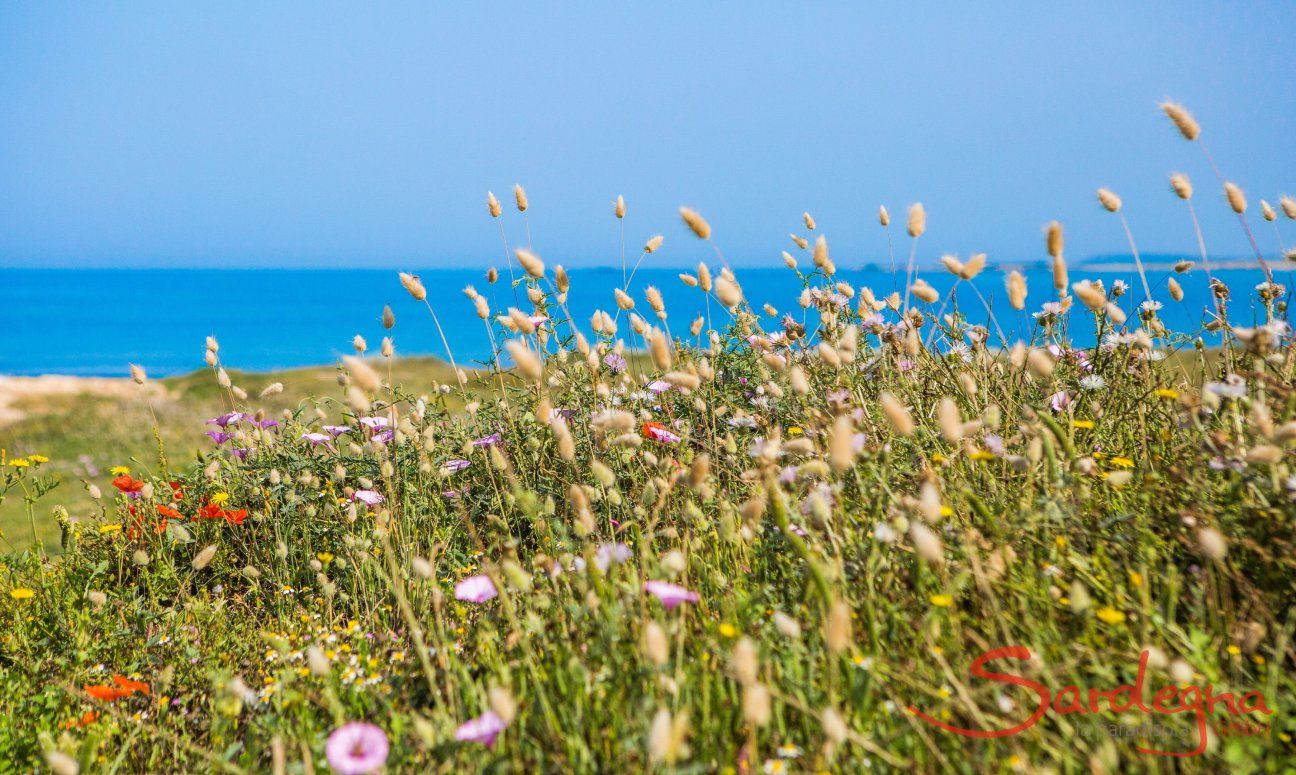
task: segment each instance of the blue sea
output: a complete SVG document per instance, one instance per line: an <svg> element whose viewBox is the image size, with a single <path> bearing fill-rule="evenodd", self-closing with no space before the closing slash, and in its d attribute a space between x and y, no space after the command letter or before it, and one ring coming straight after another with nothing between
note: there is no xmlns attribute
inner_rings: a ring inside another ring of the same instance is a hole
<svg viewBox="0 0 1296 775"><path fill-rule="evenodd" d="M0 375L56 374L124 377L131 362L142 364L154 377L203 369L204 338L212 334L220 340L222 360L230 367L257 371L331 363L350 351L352 336L362 334L375 349L385 333L380 321L383 304L391 304L398 320L393 335L398 354L445 356L427 311L402 290L395 271L344 269L279 270L135 269L0 269ZM488 335L462 290L469 283L487 295L497 313L516 303L506 278L489 286L483 270L438 269L419 272L460 364L484 362L491 356ZM1030 292L1027 311L1019 313L1007 307L1002 271L991 268L974 281L992 303L1007 335L1029 337L1034 323L1029 313L1054 297L1046 267L1025 268ZM1198 331L1208 303L1205 273L1198 269L1177 277L1186 292L1183 302L1172 302L1164 286L1168 268L1149 271L1155 297L1165 304L1160 315L1172 331ZM678 336L705 307L704 294L679 282L677 269L640 269L631 292L644 310L643 288L653 284L663 291L673 330ZM573 269L569 310L587 333L591 314L597 307L616 312L611 292L622 280L621 268ZM736 269L748 301L801 315L796 302L801 289L792 272L782 267ZM1257 269L1235 269L1215 272L1233 289L1235 322L1251 322L1255 285L1264 279ZM1116 271L1109 265L1099 272L1072 266L1071 279L1125 280L1131 288L1122 301L1129 312L1144 298L1134 270ZM856 286L867 285L880 295L901 287L903 280L882 269L840 270L840 278ZM958 291L958 303L974 322L986 322L982 306L965 285ZM920 274L945 295L953 284L952 276L931 267ZM1072 330L1083 343L1082 325ZM1287 284L1287 271L1276 277Z"/></svg>

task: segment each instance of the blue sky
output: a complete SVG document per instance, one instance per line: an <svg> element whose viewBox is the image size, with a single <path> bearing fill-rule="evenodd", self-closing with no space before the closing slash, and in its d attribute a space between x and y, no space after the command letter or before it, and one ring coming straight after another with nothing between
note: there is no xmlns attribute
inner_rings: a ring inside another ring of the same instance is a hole
<svg viewBox="0 0 1296 775"><path fill-rule="evenodd" d="M1168 3L688 3L383 4L381 10L353 4L13 3L0 4L0 265L219 266L484 266L501 261L500 233L485 214L484 192L528 187L535 247L548 260L575 265L619 263L619 237L610 202L623 193L629 204L626 239L635 246L656 232L668 237L659 262L687 264L701 256L674 214L679 204L693 205L711 219L717 242L735 263L774 264L805 209L814 213L841 263L881 259L887 248L874 213L883 202L895 212L920 199L930 211L922 256L985 251L997 262L1031 261L1042 256L1041 225L1056 217L1068 226L1068 253L1075 258L1125 250L1120 227L1092 199L1099 184L1118 190L1144 251L1186 251L1195 248L1186 214L1168 192L1167 173L1183 169L1196 182L1208 245L1218 255L1245 255L1247 245L1198 152L1177 137L1155 107L1167 95L1190 105L1220 166L1256 199L1296 191L1296 58L1296 2L1215 3ZM514 212L505 220L511 241L524 238ZM1277 243L1267 227L1260 240L1272 254Z"/></svg>

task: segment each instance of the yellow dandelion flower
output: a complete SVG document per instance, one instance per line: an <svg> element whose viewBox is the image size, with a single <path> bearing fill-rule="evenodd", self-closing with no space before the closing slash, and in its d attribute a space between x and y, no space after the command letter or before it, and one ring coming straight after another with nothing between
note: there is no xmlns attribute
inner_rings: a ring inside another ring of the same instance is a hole
<svg viewBox="0 0 1296 775"><path fill-rule="evenodd" d="M1227 647L1226 651L1232 656L1237 656L1241 653L1241 649L1236 645L1232 644Z"/></svg>
<svg viewBox="0 0 1296 775"><path fill-rule="evenodd" d="M16 458L10 461L9 460L9 465L16 468L25 468L30 466L30 462L24 458Z"/></svg>
<svg viewBox="0 0 1296 775"><path fill-rule="evenodd" d="M324 564L330 564L334 559L334 554L327 552L321 552L316 555L316 557L319 561Z"/></svg>
<svg viewBox="0 0 1296 775"><path fill-rule="evenodd" d="M1179 394L1176 390L1164 388L1154 390L1154 395L1160 398L1168 400L1174 400L1179 398Z"/></svg>
<svg viewBox="0 0 1296 775"><path fill-rule="evenodd" d="M936 594L930 596L929 599L932 605L943 608L951 607L953 599L950 595L944 594Z"/></svg>
<svg viewBox="0 0 1296 775"><path fill-rule="evenodd" d="M955 515L953 508L947 505L942 505L939 510L940 516L945 517L951 517Z"/></svg>
<svg viewBox="0 0 1296 775"><path fill-rule="evenodd" d="M937 453L932 455L932 462L939 464L946 462L947 458L942 454Z"/></svg>
<svg viewBox="0 0 1296 775"><path fill-rule="evenodd" d="M799 426L792 426L787 429L789 436L798 436L804 433L803 429Z"/></svg>
<svg viewBox="0 0 1296 775"><path fill-rule="evenodd" d="M737 628L728 623L721 623L718 628L719 633L724 637L729 638L735 637L738 633Z"/></svg>
<svg viewBox="0 0 1296 775"><path fill-rule="evenodd" d="M1090 429L1094 428L1095 424L1092 420L1072 420L1071 424L1073 428L1082 429Z"/></svg>
<svg viewBox="0 0 1296 775"><path fill-rule="evenodd" d="M952 695L948 688L941 686L937 693L940 698L947 699Z"/></svg>
<svg viewBox="0 0 1296 775"><path fill-rule="evenodd" d="M1264 665L1266 661L1264 656L1259 654L1255 654L1252 658L1255 664L1260 665Z"/></svg>
<svg viewBox="0 0 1296 775"><path fill-rule="evenodd" d="M49 458L43 455L36 454L28 455L28 459L34 463L41 464L49 462Z"/></svg>
<svg viewBox="0 0 1296 775"><path fill-rule="evenodd" d="M16 600L24 600L32 598L35 594L35 593L31 588L19 587L10 590L10 596Z"/></svg>
<svg viewBox="0 0 1296 775"><path fill-rule="evenodd" d="M1142 574L1136 571L1130 571L1128 575L1131 585L1137 588L1142 587L1144 580Z"/></svg>
<svg viewBox="0 0 1296 775"><path fill-rule="evenodd" d="M1119 624L1125 621L1126 617L1124 613L1109 606L1098 610L1094 613L1100 620L1107 624L1114 625Z"/></svg>
<svg viewBox="0 0 1296 775"><path fill-rule="evenodd" d="M1125 457L1113 457L1109 460L1111 464L1122 468L1133 468L1135 464L1133 460Z"/></svg>
<svg viewBox="0 0 1296 775"><path fill-rule="evenodd" d="M110 534L120 532L122 529L122 525L118 523L107 523L109 524L104 524L99 527L99 534Z"/></svg>
<svg viewBox="0 0 1296 775"><path fill-rule="evenodd" d="M123 466L116 466L110 469L110 473L115 476L126 475L130 473L130 468Z"/></svg>
<svg viewBox="0 0 1296 775"><path fill-rule="evenodd" d="M1057 536L1055 539L1055 545L1060 549L1064 549L1067 543L1067 539L1063 536Z"/></svg>
<svg viewBox="0 0 1296 775"><path fill-rule="evenodd" d="M976 461L981 461L993 459L995 457L992 452L980 449L976 449L969 453L969 459Z"/></svg>
<svg viewBox="0 0 1296 775"><path fill-rule="evenodd" d="M209 497L209 503L220 505L228 501L229 497L228 493L222 492L218 492Z"/></svg>

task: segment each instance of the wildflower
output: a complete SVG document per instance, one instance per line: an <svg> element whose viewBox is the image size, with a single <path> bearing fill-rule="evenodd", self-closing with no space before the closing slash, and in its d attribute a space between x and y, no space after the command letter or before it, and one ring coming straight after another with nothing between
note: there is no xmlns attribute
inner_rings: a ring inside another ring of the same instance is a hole
<svg viewBox="0 0 1296 775"><path fill-rule="evenodd" d="M145 482L134 479L127 474L121 474L112 480L112 485L120 491L124 493L138 493L143 489Z"/></svg>
<svg viewBox="0 0 1296 775"><path fill-rule="evenodd" d="M327 740L325 749L326 757L331 768L340 775L363 775L377 770L385 764L389 751L389 743L386 733L378 726L365 722L350 722L333 731Z"/></svg>
<svg viewBox="0 0 1296 775"><path fill-rule="evenodd" d="M119 523L110 523L99 526L99 533L104 535L119 532L121 531L123 526Z"/></svg>
<svg viewBox="0 0 1296 775"><path fill-rule="evenodd" d="M660 581L649 581L644 584L644 589L658 598L665 608L672 609L683 603L696 603L700 599L698 593L691 591L672 583Z"/></svg>
<svg viewBox="0 0 1296 775"><path fill-rule="evenodd" d="M447 475L453 473L461 471L467 468L471 465L470 461L461 459L454 459L446 462L442 467L442 473Z"/></svg>
<svg viewBox="0 0 1296 775"><path fill-rule="evenodd" d="M929 597L931 604L937 607L946 608L950 607L952 605L953 599L950 595L944 594L936 594Z"/></svg>
<svg viewBox="0 0 1296 775"><path fill-rule="evenodd" d="M627 367L627 361L621 354L613 352L604 357L603 362L613 374L621 374Z"/></svg>
<svg viewBox="0 0 1296 775"><path fill-rule="evenodd" d="M778 747L777 752L780 759L794 759L800 757L803 753L801 748L792 744L783 744Z"/></svg>
<svg viewBox="0 0 1296 775"><path fill-rule="evenodd" d="M1072 427L1078 429L1091 429L1095 427L1094 421L1090 420L1073 420L1071 423Z"/></svg>
<svg viewBox="0 0 1296 775"><path fill-rule="evenodd" d="M123 466L115 466L110 469L110 474L117 476L128 475L130 472L130 468Z"/></svg>
<svg viewBox="0 0 1296 775"><path fill-rule="evenodd" d="M1060 412L1066 409L1071 403L1071 397L1064 391L1058 391L1048 398L1051 407L1054 412Z"/></svg>
<svg viewBox="0 0 1296 775"><path fill-rule="evenodd" d="M10 590L10 596L16 600L24 600L32 598L35 593L32 589L23 587L18 587Z"/></svg>
<svg viewBox="0 0 1296 775"><path fill-rule="evenodd" d="M1103 622L1110 625L1114 625L1119 624L1125 621L1126 617L1124 613L1109 606L1097 610L1094 615Z"/></svg>
<svg viewBox="0 0 1296 775"><path fill-rule="evenodd" d="M496 597L498 593L494 583L489 576L483 574L468 577L459 582L455 587L455 596L457 600L479 603L484 603Z"/></svg>
<svg viewBox="0 0 1296 775"><path fill-rule="evenodd" d="M323 443L331 448L331 436L327 434L316 432L303 433L300 438L310 442L312 446L316 446Z"/></svg>
<svg viewBox="0 0 1296 775"><path fill-rule="evenodd" d="M1082 378L1079 383L1083 389L1092 391L1099 390L1105 387L1107 383L1103 377L1095 374L1091 374Z"/></svg>
<svg viewBox="0 0 1296 775"><path fill-rule="evenodd" d="M16 458L9 461L9 465L16 468L25 468L30 466L30 462L24 458Z"/></svg>
<svg viewBox="0 0 1296 775"><path fill-rule="evenodd" d="M1113 465L1123 468L1134 468L1134 461L1131 459L1123 457L1112 457L1109 462Z"/></svg>
<svg viewBox="0 0 1296 775"><path fill-rule="evenodd" d="M682 438L668 429L663 424L656 422L647 422L642 425L641 434L646 438L663 443L678 443Z"/></svg>
<svg viewBox="0 0 1296 775"><path fill-rule="evenodd" d="M665 392L671 388L672 384L664 380L656 380L649 383L646 387L647 390L655 394L660 394Z"/></svg>
<svg viewBox="0 0 1296 775"><path fill-rule="evenodd" d="M479 743L488 747L492 746L498 736L506 727L504 720L493 711L489 711L460 725L455 732L455 739L459 741Z"/></svg>
<svg viewBox="0 0 1296 775"><path fill-rule="evenodd" d="M377 430L382 428L386 428L390 426L390 419L384 416L361 417L359 422L372 430Z"/></svg>
<svg viewBox="0 0 1296 775"><path fill-rule="evenodd" d="M488 447L500 444L502 441L502 434L498 432L473 440L471 443L473 447L478 448Z"/></svg>
<svg viewBox="0 0 1296 775"><path fill-rule="evenodd" d="M377 506L384 502L384 498L381 494L374 490L356 490L352 496L352 501L358 501L363 503L368 506Z"/></svg>
<svg viewBox="0 0 1296 775"><path fill-rule="evenodd" d="M595 564L601 572L606 572L612 564L619 564L630 559L632 555L630 548L625 544L621 543L601 544L595 553Z"/></svg>
<svg viewBox="0 0 1296 775"><path fill-rule="evenodd" d="M205 423L211 425L216 425L222 428L226 428L230 425L245 419L247 415L241 412L230 412L208 420Z"/></svg>
<svg viewBox="0 0 1296 775"><path fill-rule="evenodd" d="M1164 388L1154 390L1154 395L1162 399L1171 400L1175 400L1179 398L1179 394L1176 390Z"/></svg>

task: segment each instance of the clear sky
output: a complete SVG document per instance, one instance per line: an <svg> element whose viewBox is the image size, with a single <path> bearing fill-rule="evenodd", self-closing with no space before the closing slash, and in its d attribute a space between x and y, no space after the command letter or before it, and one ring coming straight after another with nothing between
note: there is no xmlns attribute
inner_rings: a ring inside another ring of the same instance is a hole
<svg viewBox="0 0 1296 775"><path fill-rule="evenodd" d="M1105 184L1121 194L1141 249L1170 252L1195 248L1185 212L1168 192L1167 173L1183 169L1197 184L1208 246L1219 255L1245 255L1246 245L1198 151L1179 139L1155 107L1167 95L1192 108L1221 167L1256 200L1296 190L1296 2L865 3L861 2L444 3L59 3L42 1L0 4L0 265L259 266L484 266L501 261L500 233L484 212L488 188L504 198L515 181L528 187L536 252L569 265L618 263L620 241L610 202L622 193L630 205L625 229L631 246L660 231L668 237L660 263L687 263L701 256L674 214L681 203L695 206L711 220L717 242L735 263L774 264L805 209L815 214L839 262L880 259L887 248L874 214L883 202L895 213L921 199L931 215L921 254L985 251L997 262L1035 261L1042 253L1041 225L1056 217L1068 226L1068 252L1074 258L1126 250L1118 222L1098 209L1092 191ZM524 239L516 213L507 213L510 240ZM1277 243L1267 227L1260 240L1272 254Z"/></svg>

